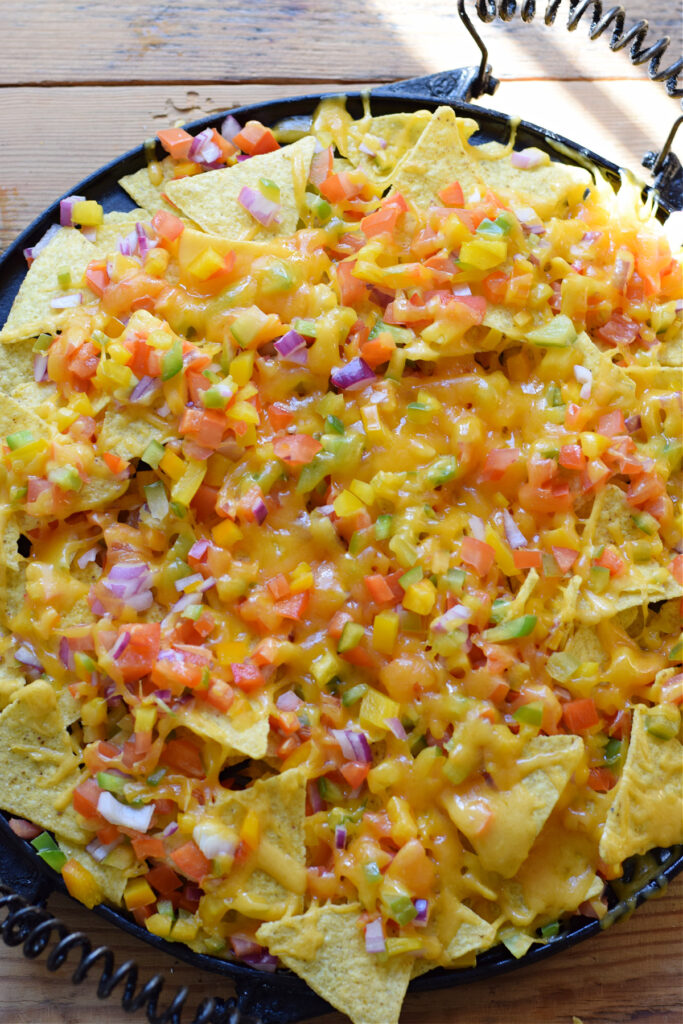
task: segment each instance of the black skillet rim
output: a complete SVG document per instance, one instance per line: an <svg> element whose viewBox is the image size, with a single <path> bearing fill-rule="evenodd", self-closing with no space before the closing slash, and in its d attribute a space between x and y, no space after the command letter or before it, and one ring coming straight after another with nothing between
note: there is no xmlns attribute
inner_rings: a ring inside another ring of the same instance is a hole
<svg viewBox="0 0 683 1024"><path fill-rule="evenodd" d="M271 1018L292 1021L330 1011L327 1003L313 994L305 982L288 972L266 973L238 962L193 952L188 947L153 936L121 911L102 904L93 911L132 936L200 969L231 978L248 1002L252 989L260 992L263 999L298 997L301 1013ZM354 116L360 116L364 97L369 95L373 114L450 105L459 116L476 118L481 128L473 140L508 142L513 120L508 115L462 101L462 81L446 82L451 94L444 94L443 74L417 80L413 91L411 82L402 82L368 91L343 93ZM439 968L411 982L409 993L456 986L484 979L540 961L601 931L600 922L575 915L561 933L544 945L534 946L520 961L513 958L501 944L479 956L475 967L448 970ZM59 198L37 217L0 256L0 318L3 322L26 271L23 249L35 244L52 223L59 220ZM141 145L104 165L73 188L73 194L84 194L101 202L105 210L131 209L136 205L117 183L117 179L146 165L145 147ZM515 149L536 144L554 159L585 166L587 161L601 169L613 185L619 181L619 166L571 140L522 120L516 123ZM339 93L306 94L241 107L185 125L193 133L206 127L219 127L227 112L242 121L253 118L272 126L287 118L309 116L322 98L343 95ZM649 879L628 897L620 900L613 891L610 898L611 916L615 921L627 915L645 900L659 893L683 868L683 847L652 851L656 864ZM67 892L60 876L49 870L29 846L16 838L9 828L6 814L0 811L0 833L6 839L5 850L16 863L23 859L39 877L44 899L49 890ZM637 871L637 857L625 866L625 877ZM660 216L673 212L667 203L659 198ZM256 1007L263 1013L267 1004Z"/></svg>

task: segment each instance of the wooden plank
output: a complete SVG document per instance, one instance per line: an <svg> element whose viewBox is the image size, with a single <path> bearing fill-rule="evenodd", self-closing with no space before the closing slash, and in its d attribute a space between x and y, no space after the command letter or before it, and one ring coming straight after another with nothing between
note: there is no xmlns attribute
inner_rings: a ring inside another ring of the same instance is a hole
<svg viewBox="0 0 683 1024"><path fill-rule="evenodd" d="M4 90L0 113L0 135L3 139L2 180L0 187L0 249L4 247L57 196L70 189L82 178L163 127L243 104L310 92L311 85L251 85L235 86L143 86L55 88L40 90L25 87ZM677 105L652 82L601 82L595 85L583 82L544 83L504 82L495 96L483 102L548 127L560 128L568 137L580 139L596 151L647 176L639 161L644 151L658 147L664 139ZM343 91L343 83L329 82L315 89Z"/></svg>
<svg viewBox="0 0 683 1024"><path fill-rule="evenodd" d="M178 0L171 4L156 0L144 4L137 0L91 0L3 0L0 31L3 42L0 84L126 82L188 82L295 81L395 79L477 62L478 54L459 19L454 0L433 0L427 5L408 0L282 0L249 4L239 0ZM494 72L500 77L599 78L621 76L637 79L646 73L633 67L625 54L609 54L607 37L589 44L587 22L570 36L565 28L568 3L564 3L554 28L546 28L540 15L530 27L517 18L509 24L480 25L471 4L467 5L489 46ZM652 4L644 0L630 0L628 25L645 16L652 22L652 41L665 33L673 38L671 63L681 51L680 7L676 3Z"/></svg>
<svg viewBox="0 0 683 1024"><path fill-rule="evenodd" d="M631 919L541 964L469 986L408 996L401 1018L402 1024L462 1024L510 1024L510 1020L533 1024L570 1024L574 1014L586 1024L625 1024L626 1020L650 1024L679 1024L683 1007L679 970L683 957L683 931L680 926L680 902L683 895L683 878L677 879L666 896L641 908ZM131 1024L144 1019L142 1012L130 1016L121 1009L118 994L103 1004L96 999L95 975L75 989L69 979L78 957L54 975L47 973L43 955L36 961L23 960L20 949L9 949L0 955L0 1024L91 1024L96 1019L106 1019L107 1024ZM51 910L72 928L85 930L94 945L107 944L114 949L117 965L132 957L139 963L141 983L159 971L168 979L159 1007L165 1007L174 993L183 985L189 987L188 1014L182 1018L189 1022L200 1000L210 995L230 996L229 982L207 972L200 972L127 936L63 897L50 900ZM324 1018L325 1024L348 1024L348 1019L336 1014Z"/></svg>

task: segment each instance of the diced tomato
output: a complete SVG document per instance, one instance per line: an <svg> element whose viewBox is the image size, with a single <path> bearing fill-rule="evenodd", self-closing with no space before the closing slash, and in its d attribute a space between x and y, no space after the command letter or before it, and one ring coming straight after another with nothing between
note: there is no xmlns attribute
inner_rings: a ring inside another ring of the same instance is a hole
<svg viewBox="0 0 683 1024"><path fill-rule="evenodd" d="M306 590L298 594L293 595L275 604L275 610L284 618L296 621L300 621L304 615L310 599L310 591Z"/></svg>
<svg viewBox="0 0 683 1024"><path fill-rule="evenodd" d="M114 825L107 822L102 827L98 829L96 834L99 841L104 845L108 845L118 839L121 834L117 826Z"/></svg>
<svg viewBox="0 0 683 1024"><path fill-rule="evenodd" d="M181 128L172 128L163 130L157 132L157 136L162 146L174 159L181 160L187 159L193 142L193 138L188 132Z"/></svg>
<svg viewBox="0 0 683 1024"><path fill-rule="evenodd" d="M233 139L234 144L244 152L252 156L272 152L280 148L279 144L271 130L255 120L250 120Z"/></svg>
<svg viewBox="0 0 683 1024"><path fill-rule="evenodd" d="M216 508L217 498L218 500L219 488L202 483L191 501L190 506L193 510L197 518L201 522L205 522L213 518L217 515Z"/></svg>
<svg viewBox="0 0 683 1024"><path fill-rule="evenodd" d="M569 444L561 447L558 460L560 465L567 469L581 471L585 469L587 464L587 459L579 444Z"/></svg>
<svg viewBox="0 0 683 1024"><path fill-rule="evenodd" d="M368 291L366 283L353 275L353 270L356 264L356 260L346 260L337 264L336 269L337 282L339 286L340 292L341 304L348 306L353 307L362 302L366 296Z"/></svg>
<svg viewBox="0 0 683 1024"><path fill-rule="evenodd" d="M361 195L365 182L357 177L353 179L347 171L342 172L328 176L319 187L320 193L330 202L335 204L354 199Z"/></svg>
<svg viewBox="0 0 683 1024"><path fill-rule="evenodd" d="M211 870L212 864L204 855L194 841L191 840L171 853L171 858L182 874L196 882L200 882Z"/></svg>
<svg viewBox="0 0 683 1024"><path fill-rule="evenodd" d="M132 839L132 845L137 858L141 860L151 857L159 859L163 859L166 853L163 839L145 836L140 836Z"/></svg>
<svg viewBox="0 0 683 1024"><path fill-rule="evenodd" d="M207 409L205 410L186 408L180 421L179 428L179 434L192 436L199 445L209 448L216 448L220 444L227 425L225 415L217 410Z"/></svg>
<svg viewBox="0 0 683 1024"><path fill-rule="evenodd" d="M169 244L177 239L182 233L185 226L182 220L170 212L165 210L159 209L152 218L152 226L159 240L163 243Z"/></svg>
<svg viewBox="0 0 683 1024"><path fill-rule="evenodd" d="M99 797L102 791L94 778L85 779L74 791L73 796L73 807L76 812L86 818L90 819L100 817L97 808Z"/></svg>
<svg viewBox="0 0 683 1024"><path fill-rule="evenodd" d="M286 428L293 422L294 416L290 409L282 403L275 402L268 407L268 418L274 430L278 431Z"/></svg>
<svg viewBox="0 0 683 1024"><path fill-rule="evenodd" d="M683 555L679 554L673 560L669 568L671 574L679 585L683 586Z"/></svg>
<svg viewBox="0 0 683 1024"><path fill-rule="evenodd" d="M112 473L117 474L121 473L127 468L129 464L126 460L111 452L105 452L102 456L103 460Z"/></svg>
<svg viewBox="0 0 683 1024"><path fill-rule="evenodd" d="M496 553L494 548L490 545L473 537L465 536L462 541L460 555L461 559L475 570L480 577L484 576L488 573L495 563Z"/></svg>
<svg viewBox="0 0 683 1024"><path fill-rule="evenodd" d="M167 741L160 756L160 763L181 774L195 778L203 778L206 774L199 751L196 745L187 739L173 739Z"/></svg>
<svg viewBox="0 0 683 1024"><path fill-rule="evenodd" d="M642 280L646 295L655 295L661 290L661 275L668 267L671 262L671 252L668 241L664 236L643 230L639 232L637 237L636 264L636 270Z"/></svg>
<svg viewBox="0 0 683 1024"><path fill-rule="evenodd" d="M639 477L637 481L630 484L627 491L627 500L630 505L637 507L655 499L666 493L666 487L663 480L655 473L648 473Z"/></svg>
<svg viewBox="0 0 683 1024"><path fill-rule="evenodd" d="M224 713L228 711L234 702L234 692L231 686L225 681L218 679L214 679L211 683L205 697L206 702Z"/></svg>
<svg viewBox="0 0 683 1024"><path fill-rule="evenodd" d="M88 286L98 297L102 297L106 288L109 283L109 276L107 270L106 262L100 261L91 261L86 268L84 276Z"/></svg>
<svg viewBox="0 0 683 1024"><path fill-rule="evenodd" d="M183 884L179 876L166 864L159 864L150 869L146 876L146 880L154 890L162 895L166 895L181 888Z"/></svg>
<svg viewBox="0 0 683 1024"><path fill-rule="evenodd" d="M385 233L393 237L398 219L407 207L405 201L400 194L382 203L381 207L361 220L360 226L367 239ZM400 198L400 202L395 201Z"/></svg>
<svg viewBox="0 0 683 1024"><path fill-rule="evenodd" d="M594 700L590 697L569 702L563 706L562 713L564 722L570 732L577 734L588 730L598 725L600 720Z"/></svg>
<svg viewBox="0 0 683 1024"><path fill-rule="evenodd" d="M289 465L300 466L310 463L313 459L322 449L322 443L308 434L291 434L284 437L278 438L273 442L274 455Z"/></svg>
<svg viewBox="0 0 683 1024"><path fill-rule="evenodd" d="M570 401L567 405L565 413L565 427L571 431L580 431L583 429L590 418L591 414L590 408L580 406Z"/></svg>
<svg viewBox="0 0 683 1024"><path fill-rule="evenodd" d="M361 763L360 762L347 762L341 766L340 771L347 783L354 789L356 789L361 786L367 777L370 768L370 764Z"/></svg>
<svg viewBox="0 0 683 1024"><path fill-rule="evenodd" d="M318 188L332 172L333 164L333 147L331 146L313 155L309 172L309 180Z"/></svg>
<svg viewBox="0 0 683 1024"><path fill-rule="evenodd" d="M590 769L587 782L589 787L596 792L603 793L610 791L616 785L617 779L615 775L611 772L609 768L600 766L602 767L594 767Z"/></svg>
<svg viewBox="0 0 683 1024"><path fill-rule="evenodd" d="M570 571L575 562L578 557L578 551L570 548L558 546L551 546L551 552L562 574Z"/></svg>
<svg viewBox="0 0 683 1024"><path fill-rule="evenodd" d="M231 664L231 668L234 685L244 692L250 692L262 688L265 684L265 679L261 672L260 668L250 661L246 661L242 663L235 663Z"/></svg>
<svg viewBox="0 0 683 1024"><path fill-rule="evenodd" d="M82 380L89 380L96 374L100 359L100 353L91 342L86 341L69 357L68 362L69 371L75 376Z"/></svg>
<svg viewBox="0 0 683 1024"><path fill-rule="evenodd" d="M138 680L151 673L159 654L161 630L160 623L136 623L120 627L116 643L122 640L124 635L128 634L129 640L116 662L125 682L132 682Z"/></svg>
<svg viewBox="0 0 683 1024"><path fill-rule="evenodd" d="M624 574L626 570L626 562L620 557L615 548L611 546L606 546L599 559L596 560L596 565L609 569L611 576L620 576Z"/></svg>
<svg viewBox="0 0 683 1024"><path fill-rule="evenodd" d="M438 194L439 199L445 206L462 207L465 205L464 200L464 196L462 187L458 181L455 181L442 189Z"/></svg>
<svg viewBox="0 0 683 1024"><path fill-rule="evenodd" d="M626 428L623 413L619 410L614 410L600 417L597 426L597 433L602 435L611 437L626 434Z"/></svg>
<svg viewBox="0 0 683 1024"><path fill-rule="evenodd" d="M488 480L499 480L505 473L509 467L519 460L520 456L520 451L516 448L504 448L502 449L493 449L487 452L482 469L482 478Z"/></svg>
<svg viewBox="0 0 683 1024"><path fill-rule="evenodd" d="M535 487L528 483L521 486L519 490L519 502L527 511L547 514L551 514L571 508L574 500L567 483L563 481L554 481L546 487Z"/></svg>
<svg viewBox="0 0 683 1024"><path fill-rule="evenodd" d="M334 639L340 639L345 625L349 622L353 621L353 616L348 612L341 610L335 612L330 620L327 630L328 635Z"/></svg>
<svg viewBox="0 0 683 1024"><path fill-rule="evenodd" d="M488 301L494 304L501 304L505 301L508 284L508 276L502 271L495 271L483 278L482 287L484 294Z"/></svg>
<svg viewBox="0 0 683 1024"><path fill-rule="evenodd" d="M161 651L152 669L151 680L160 689L170 688L174 694L180 694L185 687L196 689L203 685L207 668L206 660L175 648L170 648Z"/></svg>
<svg viewBox="0 0 683 1024"><path fill-rule="evenodd" d="M396 348L396 343L392 335L387 331L382 331L374 338L363 345L361 349L361 355L363 359L373 370L390 360Z"/></svg>
<svg viewBox="0 0 683 1024"><path fill-rule="evenodd" d="M290 594L290 587L289 582L284 574L279 574L267 582L267 586L274 600L280 600L286 597Z"/></svg>
<svg viewBox="0 0 683 1024"><path fill-rule="evenodd" d="M612 314L611 318L603 325L597 329L596 333L602 340L614 345L630 345L636 340L639 330L639 324L618 312Z"/></svg>
<svg viewBox="0 0 683 1024"><path fill-rule="evenodd" d="M364 584L373 602L380 604L388 602L393 603L395 599L393 591L381 574L368 575L364 579Z"/></svg>
<svg viewBox="0 0 683 1024"><path fill-rule="evenodd" d="M533 568L541 570L543 566L542 558L542 554L540 550L523 549L513 550L513 560L516 567L522 569Z"/></svg>
<svg viewBox="0 0 683 1024"><path fill-rule="evenodd" d="M487 302L483 296L474 295L468 296L464 295L450 296L444 308L444 314L449 320L453 320L460 324L466 324L471 327L481 324L486 314Z"/></svg>

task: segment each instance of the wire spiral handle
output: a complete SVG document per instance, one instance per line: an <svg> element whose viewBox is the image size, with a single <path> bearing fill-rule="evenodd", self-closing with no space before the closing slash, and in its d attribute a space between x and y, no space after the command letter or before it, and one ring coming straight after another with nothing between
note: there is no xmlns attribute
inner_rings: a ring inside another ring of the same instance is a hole
<svg viewBox="0 0 683 1024"><path fill-rule="evenodd" d="M102 999L109 998L117 987L122 986L121 1003L124 1010L129 1013L144 1009L150 1024L183 1024L181 1018L188 994L187 987L180 988L166 1009L158 1009L159 999L165 984L163 976L157 973L138 989L138 965L130 959L116 969L114 954L108 946L94 947L84 932L73 932L60 920L44 907L31 905L5 885L0 884L0 913L5 912L0 928L4 943L11 947L23 945L23 954L28 959L36 959L57 939L47 955L46 968L52 972L59 970L75 951L81 957L72 972L72 984L81 984L93 970L99 972L97 983L97 996ZM234 997L224 1000L213 996L202 1001L191 1024L260 1024L255 1018L248 1017L240 1010Z"/></svg>
<svg viewBox="0 0 683 1024"><path fill-rule="evenodd" d="M642 19L624 31L627 13L622 5L611 7L603 16L603 5L601 0L569 0L567 31L574 31L584 16L592 9L589 33L590 40L598 38L611 28L610 49L615 52L630 46L629 58L635 66L649 62L648 75L652 81L665 81L668 94L673 97L683 96L683 88L678 87L678 78L683 68L683 56L667 67L660 67L662 59L670 44L668 36L661 38L644 49L649 29L648 21ZM476 0L475 7L477 15L482 22L490 23L497 17L506 22L511 21L518 11L517 0ZM475 87L475 95L481 95L485 90L487 75L487 48L479 36L465 9L465 0L458 0L458 13L483 54ZM555 23L563 0L548 0L544 16L545 25L551 26ZM521 19L525 22L532 22L537 13L536 0L523 0L520 11Z"/></svg>

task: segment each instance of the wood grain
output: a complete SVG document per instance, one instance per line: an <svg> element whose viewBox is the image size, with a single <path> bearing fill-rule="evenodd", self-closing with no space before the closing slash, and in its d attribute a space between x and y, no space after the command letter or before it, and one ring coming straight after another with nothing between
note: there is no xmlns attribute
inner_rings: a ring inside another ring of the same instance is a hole
<svg viewBox="0 0 683 1024"><path fill-rule="evenodd" d="M683 963L683 934L681 914L683 879L679 878L664 897L642 907L629 919L542 964L468 986L407 996L400 1024L570 1024L574 1015L585 1024L680 1024L683 1005L680 970ZM92 1024L96 1018L104 1024L126 1024L145 1020L142 1012L129 1016L121 1009L118 995L101 1004L96 1001L94 980L88 980L76 989L70 984L68 966L52 976L45 971L44 956L34 962L22 960L20 950L12 949L0 956L0 1024ZM212 994L226 998L232 993L228 983L213 975L197 971L141 943L137 943L64 897L55 897L49 902L52 911L74 929L85 929L94 945L109 944L115 951L117 964L134 957L140 966L142 981L160 970L169 978L160 1006L166 1006L180 986L189 987L188 1021L201 1000ZM337 1013L321 1018L327 1024L348 1024L348 1020Z"/></svg>
<svg viewBox="0 0 683 1024"><path fill-rule="evenodd" d="M303 83L292 85L237 85L95 86L59 87L39 90L23 87L0 90L0 136L3 140L0 188L0 250L4 247L57 196L73 188L83 177L164 127L245 104L315 91L344 91L345 83L332 81L320 86ZM556 82L503 82L494 97L486 97L480 102L580 140L589 147L647 180L647 173L639 163L645 151L660 148L678 106L655 82L605 81L596 82ZM678 152L683 156L683 132L678 142Z"/></svg>
<svg viewBox="0 0 683 1024"><path fill-rule="evenodd" d="M477 62L477 52L458 19L455 0L432 0L428 4L407 0L262 0L150 0L146 4L136 0L2 0L0 7L0 36L3 40L0 84L122 82L138 83L271 81L342 81L389 80ZM609 54L608 37L588 43L588 25L583 23L572 37L565 29L567 0L554 28L546 28L540 15L532 25L523 24L518 17L510 24L497 23L480 28L490 48L491 63L497 76L517 78L607 78L616 76L640 79L644 72L632 66L625 54ZM672 37L672 61L681 51L680 5L674 0L654 4L635 0L629 4L629 24L643 16L651 21L653 41L664 33Z"/></svg>

